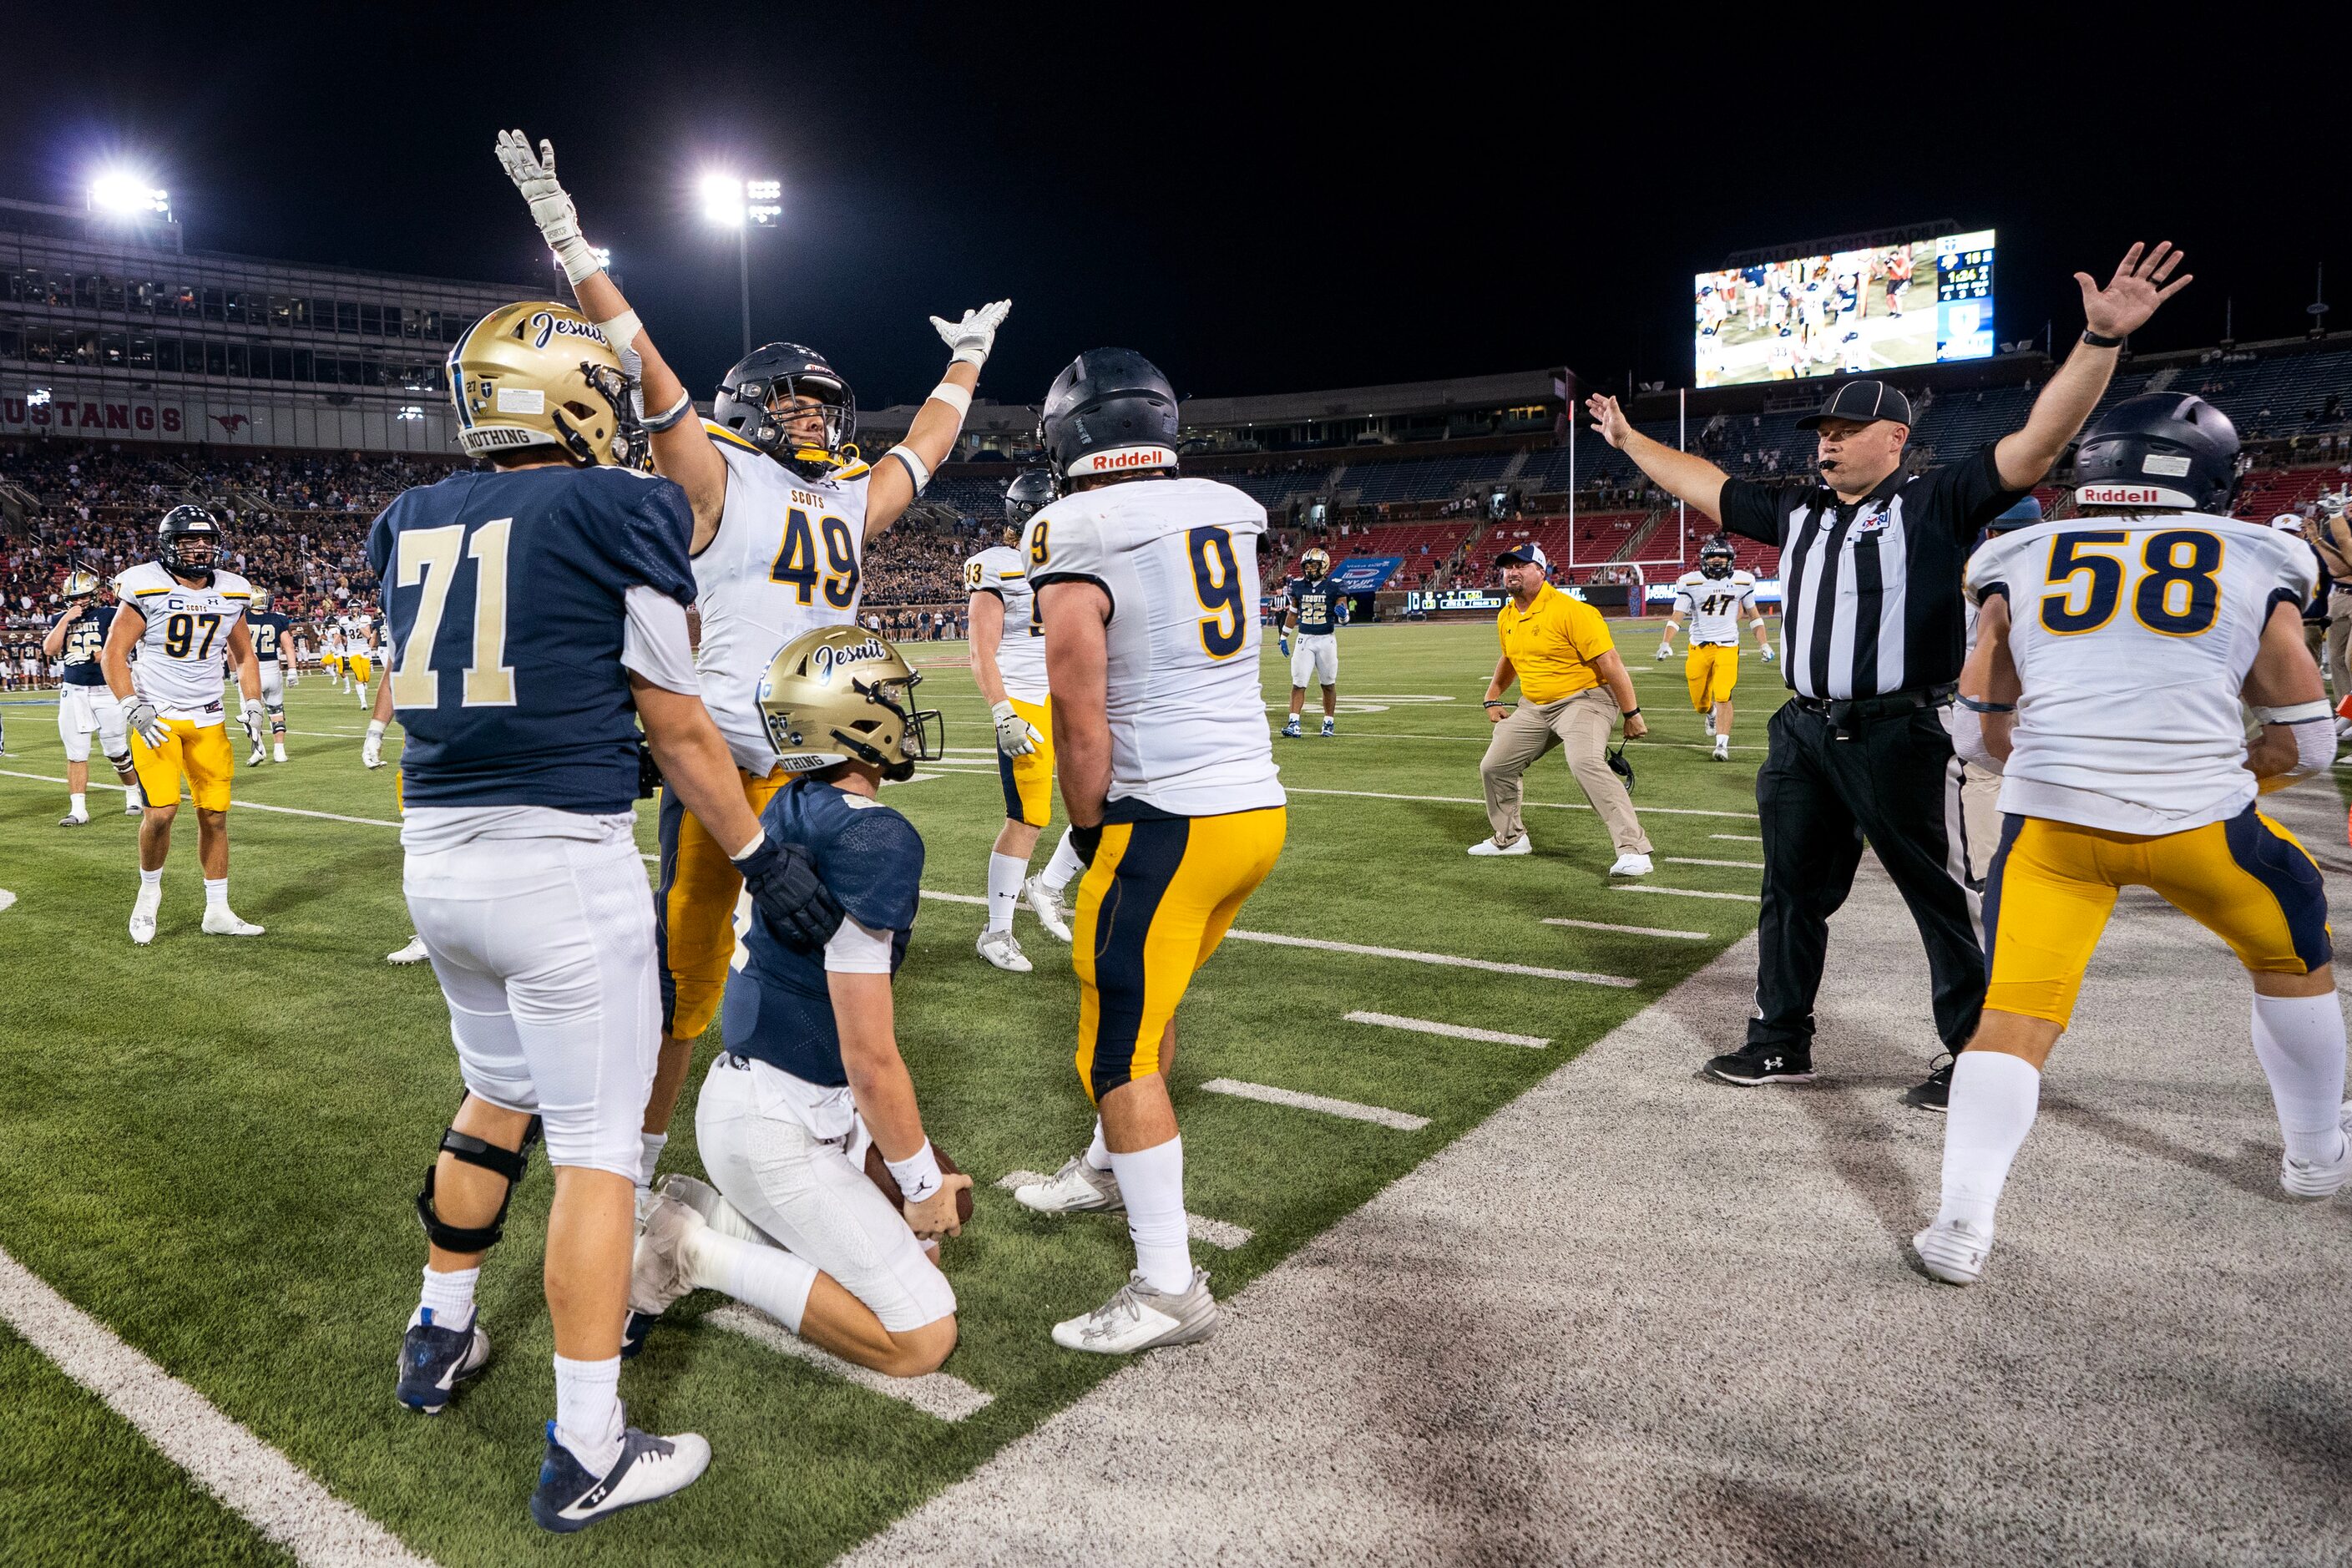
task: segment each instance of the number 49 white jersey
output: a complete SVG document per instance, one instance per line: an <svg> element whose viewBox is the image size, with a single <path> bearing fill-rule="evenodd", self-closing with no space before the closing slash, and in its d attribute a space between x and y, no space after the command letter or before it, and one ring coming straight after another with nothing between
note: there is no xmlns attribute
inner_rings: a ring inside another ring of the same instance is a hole
<svg viewBox="0 0 2352 1568"><path fill-rule="evenodd" d="M1034 515L1024 538L1029 584L1035 592L1065 580L1093 583L1108 595L1107 706L1112 747L1111 802L1129 801L1176 816L1202 816L1280 805L1286 800L1275 767L1260 683L1257 542L1265 529L1265 508L1237 489L1206 479L1131 480L1086 490L1053 502Z"/></svg>
<svg viewBox="0 0 2352 1568"><path fill-rule="evenodd" d="M2302 539L2246 521L2189 512L2072 518L1999 535L1970 557L1966 591L1972 604L2000 595L2009 605L2008 644L2023 686L2000 802L2002 811L2137 835L2178 833L2233 816L2256 795L2255 779L2244 769L2245 736L2240 693L2274 605L2308 603L2315 588L2318 563Z"/></svg>
<svg viewBox="0 0 2352 1568"><path fill-rule="evenodd" d="M1698 571L1685 573L1675 583L1674 609L1688 620L1692 646L1737 646L1738 642L1738 617L1743 606L1753 606L1756 586L1752 573L1737 569L1727 578L1712 578Z"/></svg>

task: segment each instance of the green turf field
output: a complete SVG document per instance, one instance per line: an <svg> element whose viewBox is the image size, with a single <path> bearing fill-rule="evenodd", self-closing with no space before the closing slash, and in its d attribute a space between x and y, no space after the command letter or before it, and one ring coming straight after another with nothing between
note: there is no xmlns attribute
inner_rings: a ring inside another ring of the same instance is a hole
<svg viewBox="0 0 2352 1568"><path fill-rule="evenodd" d="M0 1248L419 1553L445 1564L505 1563L546 1544L524 1511L553 1394L538 1259L551 1182L535 1167L485 1272L479 1300L497 1360L437 1420L416 1417L391 1398L394 1355L424 1257L411 1201L459 1089L444 1008L428 968L392 969L383 956L407 940L390 771L361 768L362 708L315 675L290 692L290 763L240 771L231 829L234 906L269 932L250 942L202 937L193 813L183 815L155 945L134 950L124 930L136 883L132 823L110 788L93 790L91 826L61 831L63 763L52 705L37 693L7 698L0 812ZM1223 1298L1675 983L1753 924L1752 901L1612 891L1609 846L1590 810L1530 808L1531 858L1477 860L1481 696L1496 646L1488 625L1365 626L1344 632L1340 736L1276 743L1291 796L1288 847L1240 930L1631 979L1629 986L1245 941L1228 942L1183 1004L1173 1084L1186 1134L1189 1207L1251 1235L1240 1247L1193 1246ZM943 1258L961 1300L962 1342L943 1370L989 1403L950 1421L699 1320L723 1300L698 1294L678 1306L622 1383L635 1424L707 1434L717 1454L709 1476L678 1500L604 1523L563 1548L572 1562L824 1561L937 1490L1116 1369L1049 1342L1050 1323L1097 1305L1122 1282L1131 1252L1118 1217L1036 1217L992 1184L1010 1170L1049 1171L1082 1146L1092 1117L1071 1063L1076 994L1066 951L1023 913L1015 927L1039 972L1003 975L973 954L979 907L927 900L898 986L901 1037L931 1131L978 1182L978 1216ZM0 1331L0 1540L13 1563L261 1562L284 1556L26 1343ZM1747 645L1735 762L1712 763L1675 661L1654 663L1654 623L1618 627L1654 730L1633 751L1659 886L1752 896L1758 884L1752 779L1779 678ZM986 713L952 644L908 648L933 667L921 694L946 710L950 761L885 794L925 835L928 890L976 898L1003 807ZM1427 1117L1417 1131L1198 1091L1222 1077ZM1357 1010L1549 1038L1540 1050L1346 1021ZM1529 775L1531 802L1582 802L1556 753ZM698 1064L664 1166L698 1172L690 1108ZM1548 917L1704 933L1689 941L1542 924ZM1267 645L1268 702L1285 701L1288 667Z"/></svg>

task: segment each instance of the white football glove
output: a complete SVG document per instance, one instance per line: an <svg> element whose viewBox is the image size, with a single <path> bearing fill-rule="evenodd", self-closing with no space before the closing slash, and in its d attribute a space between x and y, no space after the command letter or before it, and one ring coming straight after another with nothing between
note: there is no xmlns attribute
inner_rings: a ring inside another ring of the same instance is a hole
<svg viewBox="0 0 2352 1568"><path fill-rule="evenodd" d="M995 332L1010 311L1011 301L1004 299L965 312L960 321L950 322L937 315L929 318L932 325L952 350L951 362L966 362L978 368L983 365L992 348Z"/></svg>
<svg viewBox="0 0 2352 1568"><path fill-rule="evenodd" d="M247 698L243 700L240 711L240 721L252 746L257 750L266 743L268 734L268 715L265 705L258 700Z"/></svg>
<svg viewBox="0 0 2352 1568"><path fill-rule="evenodd" d="M551 141L541 140L539 153L534 155L522 131L501 132L497 139L496 153L509 177L529 204L534 220L570 281L575 285L600 269L599 262L581 234L574 204L557 179Z"/></svg>
<svg viewBox="0 0 2352 1568"><path fill-rule="evenodd" d="M1761 657L1763 661L1769 664L1775 661L1776 655L1772 646L1768 643L1761 646Z"/></svg>
<svg viewBox="0 0 2352 1568"><path fill-rule="evenodd" d="M168 742L171 733L169 728L152 703L142 697L135 697L124 706L124 721L127 729L137 733L151 749L160 750Z"/></svg>
<svg viewBox="0 0 2352 1568"><path fill-rule="evenodd" d="M1665 640L1661 642L1654 655L1656 660L1663 661L1671 658L1673 651L1673 646L1670 640Z"/></svg>
<svg viewBox="0 0 2352 1568"><path fill-rule="evenodd" d="M1001 700L992 706L998 750L1005 756L1015 757L1028 754L1035 750L1043 738L1034 726L1019 715L1010 700Z"/></svg>
<svg viewBox="0 0 2352 1568"><path fill-rule="evenodd" d="M365 767L372 770L383 767L382 746L385 725L382 721L371 721L362 745L362 761Z"/></svg>

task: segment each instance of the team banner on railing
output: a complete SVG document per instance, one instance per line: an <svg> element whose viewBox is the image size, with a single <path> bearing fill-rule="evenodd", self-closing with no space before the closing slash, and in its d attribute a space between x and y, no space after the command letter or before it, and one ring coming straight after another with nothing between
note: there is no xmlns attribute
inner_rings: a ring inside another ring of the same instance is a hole
<svg viewBox="0 0 2352 1568"><path fill-rule="evenodd" d="M1352 557L1343 562L1333 570L1328 580L1334 588L1344 594L1354 595L1377 591L1402 565L1403 557L1391 555L1378 557Z"/></svg>

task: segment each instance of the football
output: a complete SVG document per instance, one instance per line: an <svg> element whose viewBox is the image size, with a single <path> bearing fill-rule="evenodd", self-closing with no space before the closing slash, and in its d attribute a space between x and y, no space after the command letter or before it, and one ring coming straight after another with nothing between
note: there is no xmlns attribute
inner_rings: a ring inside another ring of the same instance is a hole
<svg viewBox="0 0 2352 1568"><path fill-rule="evenodd" d="M869 1141L865 1156L865 1173L895 1206L903 1207L902 1194L877 1144ZM970 1224L973 1214L973 1192L968 1187L958 1194L957 1204L959 1224ZM960 1168L934 1140L932 1146L934 1155L942 1173L946 1174L961 1173Z"/></svg>

